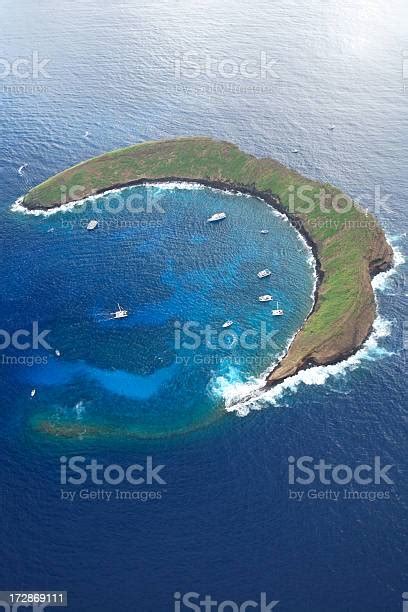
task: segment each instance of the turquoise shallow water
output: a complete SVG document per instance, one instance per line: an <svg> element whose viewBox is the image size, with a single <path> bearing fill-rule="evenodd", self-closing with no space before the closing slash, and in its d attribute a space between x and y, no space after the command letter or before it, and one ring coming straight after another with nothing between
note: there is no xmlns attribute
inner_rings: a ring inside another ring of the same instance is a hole
<svg viewBox="0 0 408 612"><path fill-rule="evenodd" d="M313 266L310 250L285 218L259 199L192 185L158 185L129 187L52 215L24 215L18 219L24 238L20 246L31 257L30 283L36 287L34 300L30 296L29 309L41 328L50 330L47 340L53 350L44 353L46 362L15 372L29 403L29 391L33 386L38 392L32 405L33 420L50 422L60 426L73 424L83 431L90 426L101 425L111 430L117 428L141 435L162 435L196 428L213 420L224 413L225 399L232 387L254 380L268 370L301 324L312 306ZM129 310L129 317L119 321L111 320L109 314L119 303ZM21 292L24 281L15 290L13 298L27 316L28 304ZM206 220L217 211L226 211L227 219L214 225ZM100 224L94 232L87 232L85 228L90 218L96 218ZM285 310L284 317L271 317L277 302ZM270 267L272 276L259 280L257 271ZM261 304L257 298L263 294L273 295L273 301ZM17 266L24 278L25 265L15 259L10 265ZM221 327L227 319L235 322L228 330ZM61 358L54 355L55 348L61 352ZM267 236L259 233L268 228Z"/></svg>

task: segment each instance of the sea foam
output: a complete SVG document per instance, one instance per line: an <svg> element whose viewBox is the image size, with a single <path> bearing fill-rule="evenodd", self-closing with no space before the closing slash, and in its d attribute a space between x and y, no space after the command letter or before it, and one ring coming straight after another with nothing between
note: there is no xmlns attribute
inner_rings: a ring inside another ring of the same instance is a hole
<svg viewBox="0 0 408 612"><path fill-rule="evenodd" d="M112 193L119 193L127 189L143 187L153 187L164 190L173 190L177 189L194 190L205 189L204 185L198 183L188 182L147 182L149 181L134 185L129 185L118 188L109 189L98 194L88 196L82 199L80 199L45 210L41 209L29 209L24 206L24 196L19 197L11 206L10 210L17 213L35 216L41 216L46 217L54 215L58 213L64 213L71 212L75 209L85 204L99 200Z"/></svg>
<svg viewBox="0 0 408 612"><path fill-rule="evenodd" d="M316 366L300 371L295 375L286 379L281 383L265 391L265 379L268 372L264 372L259 378L252 377L245 381L240 378L239 372L229 372L215 378L212 385L215 393L224 399L226 412L234 412L239 416L243 417L249 414L251 410L260 410L266 406L275 406L283 403L288 395L297 391L300 385L323 385L331 377L345 376L348 372L354 370L364 361L370 361L393 354L380 345L380 341L391 334L392 326L391 322L378 315L373 324L373 331L359 350L347 359L336 364L324 366ZM373 279L372 284L377 302L377 293L383 291L387 288L390 278L397 272L397 268L406 261L398 247L393 246L394 254L394 266L389 270L379 274ZM392 245L397 240L387 237Z"/></svg>

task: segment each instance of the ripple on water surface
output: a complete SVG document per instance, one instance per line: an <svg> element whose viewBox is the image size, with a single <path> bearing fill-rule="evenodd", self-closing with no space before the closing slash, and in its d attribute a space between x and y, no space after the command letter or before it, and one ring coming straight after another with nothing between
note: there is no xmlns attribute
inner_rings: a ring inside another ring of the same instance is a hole
<svg viewBox="0 0 408 612"><path fill-rule="evenodd" d="M37 425L71 430L74 423L80 431L121 431L141 435L164 435L196 428L212 421L225 412L224 397L227 385L247 384L270 367L304 319L312 306L313 268L309 251L298 234L285 218L259 199L192 185L155 185L125 188L120 195L124 198L136 195L144 201L157 202L152 213L135 214L125 210L119 215L107 212L108 194L49 216L25 216L23 225L18 214L20 248L29 253L30 266L21 266L23 257L13 260L15 249L9 253L10 262L36 290L34 299L13 286L16 313L28 311L33 319L38 319L42 328L50 329L49 342L62 353L60 358L48 353L47 364L21 368L19 379L27 398L30 385L38 390L30 410ZM108 319L118 303L129 310L129 318L118 321ZM218 223L206 223L209 216L223 210L228 218ZM277 300L285 312L285 317L271 317L271 311ZM100 221L97 230L88 233L84 228L91 217ZM257 271L267 267L273 274L267 279L257 279ZM266 293L273 294L273 303L259 303L258 296ZM221 328L226 319L234 323L228 330ZM259 233L267 227L269 234Z"/></svg>

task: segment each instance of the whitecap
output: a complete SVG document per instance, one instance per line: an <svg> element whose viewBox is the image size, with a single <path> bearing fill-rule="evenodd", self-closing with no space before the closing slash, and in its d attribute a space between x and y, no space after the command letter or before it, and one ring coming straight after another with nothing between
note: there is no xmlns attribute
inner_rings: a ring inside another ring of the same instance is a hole
<svg viewBox="0 0 408 612"><path fill-rule="evenodd" d="M247 416L251 410L260 410L265 404L272 405L278 405L283 396L290 392L296 392L301 384L322 386L331 377L345 376L350 371L356 369L363 360L372 360L382 356L393 354L379 345L379 340L391 334L391 323L379 316L373 324L373 331L359 351L347 359L336 364L324 366L316 366L300 371L295 375L286 379L281 383L265 391L265 375L250 381L245 385L237 386L225 380L223 391L226 411L231 412L236 412L238 416Z"/></svg>
<svg viewBox="0 0 408 612"><path fill-rule="evenodd" d="M23 204L23 196L14 202L11 206L10 210L14 212L27 215L48 217L53 215L57 213L64 213L72 211L76 206L83 203L85 201L80 201L72 202L56 207L45 210L39 209L30 209L26 208Z"/></svg>
<svg viewBox="0 0 408 612"><path fill-rule="evenodd" d="M281 383L269 389L265 389L265 378L269 372L265 372L258 378L253 378L238 383L224 375L214 381L214 385L221 389L226 412L233 412L242 417L248 415L251 410L260 410L265 405L277 405L285 394L296 392L301 384L306 385L322 385L331 377L345 376L348 372L357 368L362 361L371 361L394 354L380 345L380 340L391 335L392 323L384 318L379 314L373 324L372 332L359 350L347 359L335 364L324 366L316 366L300 371L295 375L286 379ZM376 292L384 291L388 285L390 278L396 273L399 266L405 262L405 258L398 247L393 246L394 256L394 265L390 270L378 274L371 280L377 302ZM387 240L392 244L396 242L396 238L387 236ZM288 348L293 340L293 337L288 343ZM276 363L284 356L282 354Z"/></svg>
<svg viewBox="0 0 408 612"><path fill-rule="evenodd" d="M29 209L24 206L24 196L17 199L10 207L11 211L28 215L47 217L59 213L64 213L71 212L76 208L90 202L94 202L104 197L109 194L117 193L129 188L129 186L123 186L125 187L111 189L98 194L90 195L85 198L76 200L68 203L59 205L55 207L44 210L45 209Z"/></svg>
<svg viewBox="0 0 408 612"><path fill-rule="evenodd" d="M198 183L178 182L151 182L147 181L133 185L128 185L118 188L109 189L100 193L87 196L87 197L44 210L45 209L29 209L24 206L24 196L19 197L11 206L10 209L13 212L29 215L47 217L59 213L64 213L71 212L76 208L90 202L94 202L99 200L110 194L119 193L129 188L148 187L155 187L159 189L165 190L186 189L184 190L205 189L204 185Z"/></svg>
<svg viewBox="0 0 408 612"><path fill-rule="evenodd" d="M372 279L372 285L375 291L383 291L389 286L389 282L390 278L396 274L397 268L405 262L405 258L401 250L397 247L393 246L394 258L394 266L389 270L385 272L379 274ZM392 243L392 240L389 241Z"/></svg>
<svg viewBox="0 0 408 612"><path fill-rule="evenodd" d="M148 186L157 188L163 190L175 190L179 189L188 190L200 190L206 188L203 184L191 182L184 181L174 182L167 181L159 182L161 181L153 182L155 181L149 182L150 181L142 183L143 186Z"/></svg>

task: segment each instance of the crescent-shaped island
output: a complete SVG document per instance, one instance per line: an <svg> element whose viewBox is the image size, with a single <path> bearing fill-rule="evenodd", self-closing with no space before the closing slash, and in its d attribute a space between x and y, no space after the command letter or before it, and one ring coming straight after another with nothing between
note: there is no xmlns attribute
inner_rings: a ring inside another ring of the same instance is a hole
<svg viewBox="0 0 408 612"><path fill-rule="evenodd" d="M20 201L21 205L30 210L55 208L112 189L152 180L193 181L212 187L246 193L259 197L286 215L312 248L315 257L317 278L314 306L283 357L267 376L266 385L274 385L310 366L333 364L355 353L369 335L376 315L376 305L371 280L374 275L390 268L393 262L393 251L386 239L384 232L375 218L335 187L308 179L272 159L256 157L243 152L233 144L204 137L186 137L163 141L148 142L109 152L76 165L56 175L30 190Z"/></svg>

